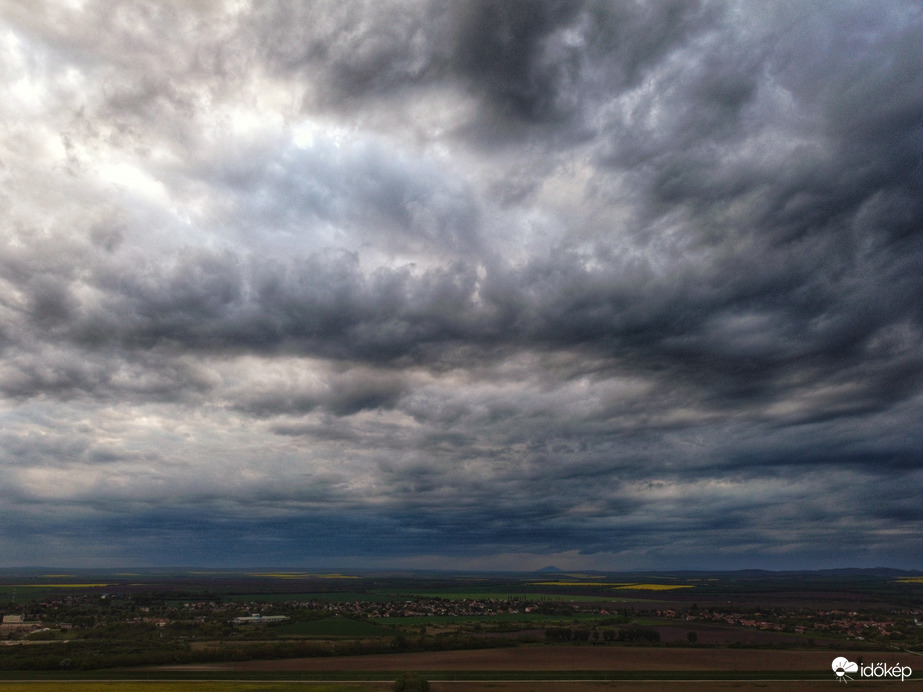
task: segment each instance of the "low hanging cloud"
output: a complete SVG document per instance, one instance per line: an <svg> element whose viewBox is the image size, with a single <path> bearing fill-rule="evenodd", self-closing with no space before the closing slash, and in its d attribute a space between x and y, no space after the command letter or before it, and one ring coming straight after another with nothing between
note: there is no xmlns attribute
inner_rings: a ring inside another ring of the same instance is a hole
<svg viewBox="0 0 923 692"><path fill-rule="evenodd" d="M0 382L2 518L12 529L0 547L9 564L289 563L293 565L641 568L875 566L919 567L921 516L908 489L920 484L923 255L923 67L917 47L923 16L915 3L758 6L733 2L484 2L162 3L0 4L0 117L8 133L0 145Z"/></svg>

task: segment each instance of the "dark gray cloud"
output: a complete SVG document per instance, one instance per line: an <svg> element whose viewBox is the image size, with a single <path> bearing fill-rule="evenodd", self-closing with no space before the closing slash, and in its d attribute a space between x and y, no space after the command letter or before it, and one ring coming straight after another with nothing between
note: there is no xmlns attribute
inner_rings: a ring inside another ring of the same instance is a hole
<svg viewBox="0 0 923 692"><path fill-rule="evenodd" d="M16 529L0 541L0 551L35 564L232 560L209 546L234 546L255 562L366 565L665 567L918 566L920 521L911 490L920 484L923 255L921 10L915 3L757 6L731 2L486 2L109 4L0 6L3 142L0 146L0 399L3 518ZM189 545L185 557L160 548Z"/></svg>
<svg viewBox="0 0 923 692"><path fill-rule="evenodd" d="M551 39L553 32L567 29L580 13L581 3L551 2L484 2L472 2L459 9L457 41L452 58L455 70L469 81L471 89L482 92L501 114L521 120L539 122L563 115L567 108L566 93L574 86L580 66L578 52L564 49L557 55Z"/></svg>

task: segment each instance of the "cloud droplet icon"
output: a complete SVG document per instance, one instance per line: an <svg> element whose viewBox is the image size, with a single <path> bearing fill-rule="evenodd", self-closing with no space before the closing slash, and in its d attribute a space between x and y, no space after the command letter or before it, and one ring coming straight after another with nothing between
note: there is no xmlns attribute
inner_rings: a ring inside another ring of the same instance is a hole
<svg viewBox="0 0 923 692"><path fill-rule="evenodd" d="M839 680L853 679L846 674L858 672L858 664L850 661L844 657L836 657L832 663L832 668Z"/></svg>

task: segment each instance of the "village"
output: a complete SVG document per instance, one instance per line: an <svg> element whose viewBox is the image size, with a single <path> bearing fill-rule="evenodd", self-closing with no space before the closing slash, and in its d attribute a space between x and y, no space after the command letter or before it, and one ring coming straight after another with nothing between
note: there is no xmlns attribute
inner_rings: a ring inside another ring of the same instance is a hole
<svg viewBox="0 0 923 692"><path fill-rule="evenodd" d="M776 608L769 612L757 611L746 613L709 609L678 610L670 609L656 611L659 617L677 619L687 622L715 622L759 630L800 634L816 633L830 635L838 635L849 639L866 640L904 639L908 636L919 637L923 627L923 610L890 613L886 615L841 610L783 609Z"/></svg>
<svg viewBox="0 0 923 692"><path fill-rule="evenodd" d="M0 626L0 641L6 643L86 636L94 636L94 632L122 627L147 627L187 633L200 626L213 634L236 635L290 622L334 616L358 620L417 625L428 618L453 619L485 629L506 627L511 621L524 628L560 627L568 623L603 623L610 628L642 622L651 627L676 621L692 628L696 623L715 623L744 629L807 635L823 639L848 639L919 644L923 636L923 610L856 611L795 608L738 609L690 606L669 608L621 607L602 601L529 600L518 598L447 598L431 596L410 596L385 600L332 600L328 598L277 600L237 599L231 597L176 600L129 593L105 593L67 596L6 606Z"/></svg>

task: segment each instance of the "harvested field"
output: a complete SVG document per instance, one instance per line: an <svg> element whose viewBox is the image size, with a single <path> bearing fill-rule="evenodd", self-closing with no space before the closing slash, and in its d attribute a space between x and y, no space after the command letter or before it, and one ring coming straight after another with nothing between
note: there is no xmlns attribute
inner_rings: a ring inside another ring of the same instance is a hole
<svg viewBox="0 0 923 692"><path fill-rule="evenodd" d="M196 666L197 670L258 671L397 671L405 670L458 671L590 671L594 670L625 671L809 671L814 672L828 670L836 652L820 651L632 647L523 646L518 648L413 653L237 662ZM862 652L850 651L850 660L879 661L894 664L908 661L911 655L892 652ZM180 665L172 670L184 669Z"/></svg>
<svg viewBox="0 0 923 692"><path fill-rule="evenodd" d="M627 682L623 681L602 682L580 681L543 681L539 683L499 682L473 682L463 683L431 682L430 692L535 692L539 689L543 692L610 692L614 690L621 692L743 692L751 691L770 692L818 692L831 689L832 680L811 681L676 681ZM864 692L895 691L895 683L862 681L861 688Z"/></svg>

